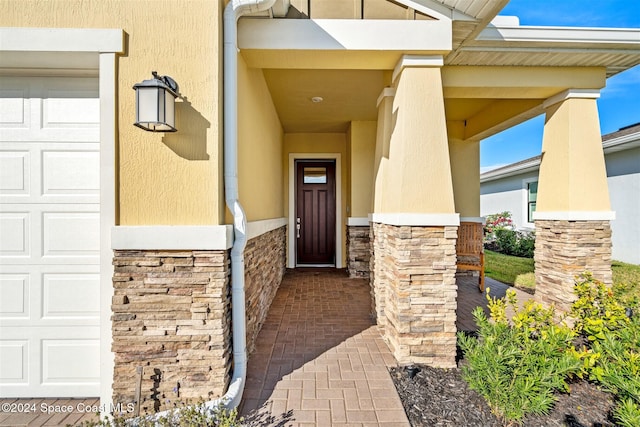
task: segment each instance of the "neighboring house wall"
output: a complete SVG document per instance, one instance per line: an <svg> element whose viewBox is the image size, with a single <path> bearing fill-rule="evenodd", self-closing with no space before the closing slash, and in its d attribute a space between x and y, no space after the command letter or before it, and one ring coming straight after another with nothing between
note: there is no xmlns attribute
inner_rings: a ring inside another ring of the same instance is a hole
<svg viewBox="0 0 640 427"><path fill-rule="evenodd" d="M640 147L613 152L605 153L605 160L607 172L607 179L612 210L616 212L616 218L611 221L612 239L612 258L624 262L640 264L640 204ZM533 228L533 224L527 222L527 183L538 180L538 170L511 176L481 183L481 215L485 216L505 211L511 212L513 221L517 229Z"/></svg>
<svg viewBox="0 0 640 427"><path fill-rule="evenodd" d="M532 181L536 181L538 176L537 171L517 175L482 183L480 193L480 214L485 217L489 215L506 211L511 212L514 225L518 228L533 228L533 224L527 222L527 212L526 208L527 194L527 188L526 183Z"/></svg>
<svg viewBox="0 0 640 427"><path fill-rule="evenodd" d="M612 237L612 255L613 259L636 264L640 264L640 147L635 149L615 152L605 155L611 204L612 210L616 212L616 218L611 221Z"/></svg>

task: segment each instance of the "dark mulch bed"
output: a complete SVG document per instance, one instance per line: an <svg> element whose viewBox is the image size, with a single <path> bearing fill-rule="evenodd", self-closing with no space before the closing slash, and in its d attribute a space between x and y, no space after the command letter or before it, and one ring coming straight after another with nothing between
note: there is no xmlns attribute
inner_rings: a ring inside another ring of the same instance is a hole
<svg viewBox="0 0 640 427"><path fill-rule="evenodd" d="M484 399L477 393L470 389L462 378L460 369L441 369L418 366L419 370L411 379L407 368L391 368L391 375L412 426L466 426L499 427L507 425L494 415ZM580 427L608 427L616 425L610 420L610 414L613 404L612 397L584 380L571 384L571 394L558 394L558 399L551 413L545 416L526 418L523 425L530 427L548 427L557 426Z"/></svg>

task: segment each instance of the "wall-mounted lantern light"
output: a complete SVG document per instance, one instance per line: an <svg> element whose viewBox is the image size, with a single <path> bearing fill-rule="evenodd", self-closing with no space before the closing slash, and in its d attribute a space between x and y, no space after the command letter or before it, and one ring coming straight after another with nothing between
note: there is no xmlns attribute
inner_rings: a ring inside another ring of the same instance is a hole
<svg viewBox="0 0 640 427"><path fill-rule="evenodd" d="M175 124L175 100L179 95L179 91L178 84L170 76L158 76L157 72L153 71L153 79L145 80L140 83L135 84L133 88L136 92L136 121L134 125L148 131L155 132L173 132L177 131Z"/></svg>

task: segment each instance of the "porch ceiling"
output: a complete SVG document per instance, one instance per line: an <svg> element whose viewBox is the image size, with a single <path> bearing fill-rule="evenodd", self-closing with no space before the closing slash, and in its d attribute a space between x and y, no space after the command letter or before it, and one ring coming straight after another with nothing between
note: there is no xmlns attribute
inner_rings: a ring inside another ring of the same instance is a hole
<svg viewBox="0 0 640 427"><path fill-rule="evenodd" d="M448 122L466 122L463 139L486 137L540 113L544 100L569 88L597 89L603 87L605 82L605 68L562 69L555 67L518 69L503 67L447 67L443 68L443 89L445 100L445 111ZM263 74L285 133L306 133L345 132L351 121L376 121L378 115L377 100L383 89L391 84L391 70L286 69L264 69ZM321 97L324 101L317 103L311 101L315 97Z"/></svg>

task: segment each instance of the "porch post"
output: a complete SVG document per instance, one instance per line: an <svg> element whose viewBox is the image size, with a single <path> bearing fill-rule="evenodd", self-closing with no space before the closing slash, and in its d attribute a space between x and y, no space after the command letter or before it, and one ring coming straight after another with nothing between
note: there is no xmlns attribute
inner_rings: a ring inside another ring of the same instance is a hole
<svg viewBox="0 0 640 427"><path fill-rule="evenodd" d="M597 279L611 285L611 237L610 220L615 218L610 206L604 157L596 101L599 96L599 90L568 90L547 100L544 105L546 112L536 211L534 215L536 230L535 264L536 300L548 305L553 304L561 311L568 311L574 299L573 288L575 275L587 270L592 272Z"/></svg>
<svg viewBox="0 0 640 427"><path fill-rule="evenodd" d="M457 289L455 281L456 261L455 249L459 216L455 210L441 77L442 56L404 56L394 71L395 96L380 103L380 111L384 118L389 134L388 152L385 154L384 138L379 138L380 152L374 200L374 212L372 216L375 269L374 286L379 324L384 325L384 334L396 358L401 364L420 363L442 367L455 367Z"/></svg>

